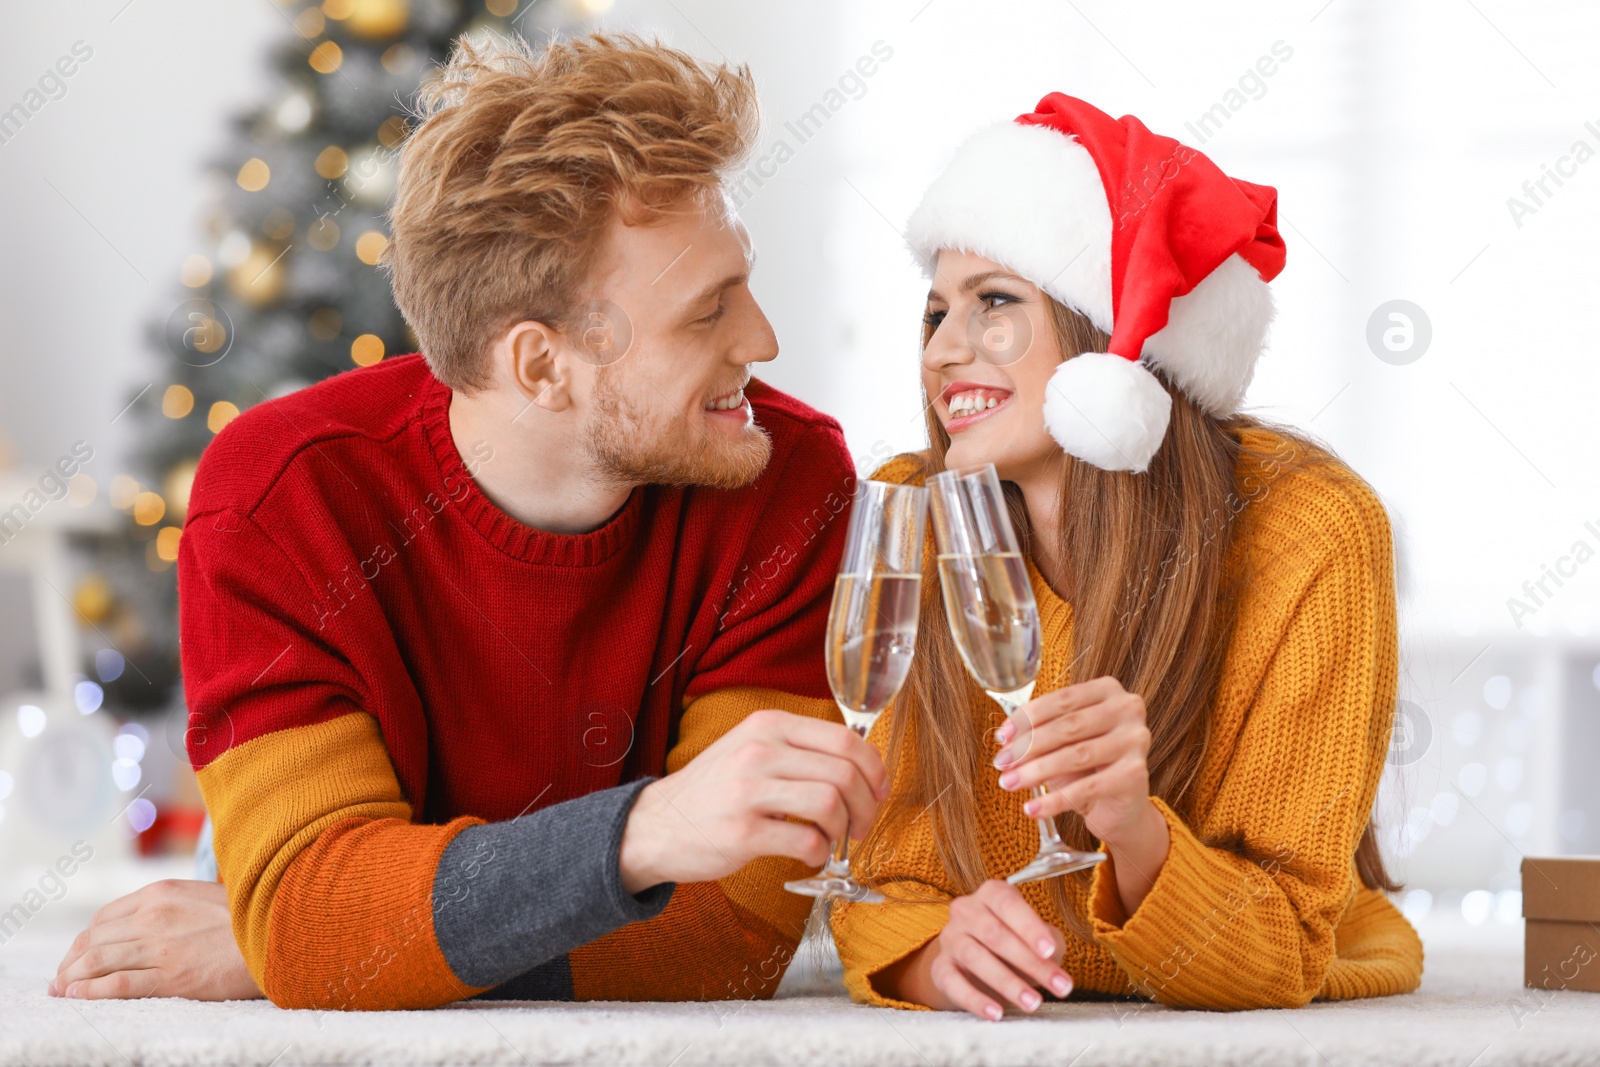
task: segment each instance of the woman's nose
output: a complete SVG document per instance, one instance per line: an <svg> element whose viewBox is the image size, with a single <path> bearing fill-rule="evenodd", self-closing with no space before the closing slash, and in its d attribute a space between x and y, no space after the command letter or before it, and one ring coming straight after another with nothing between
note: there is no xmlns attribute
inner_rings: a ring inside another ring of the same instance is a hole
<svg viewBox="0 0 1600 1067"><path fill-rule="evenodd" d="M970 364L975 357L972 347L958 323L952 321L952 317L948 313L930 338L923 351L923 366L932 372L945 367Z"/></svg>

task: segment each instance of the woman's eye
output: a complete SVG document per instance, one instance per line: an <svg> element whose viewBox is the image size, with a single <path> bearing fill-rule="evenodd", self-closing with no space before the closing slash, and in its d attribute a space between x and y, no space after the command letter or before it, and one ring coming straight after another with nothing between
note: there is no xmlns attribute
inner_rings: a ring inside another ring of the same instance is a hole
<svg viewBox="0 0 1600 1067"><path fill-rule="evenodd" d="M979 296L980 301L991 308L1007 304L1019 302L1020 298L1008 293L995 291L983 293Z"/></svg>
<svg viewBox="0 0 1600 1067"><path fill-rule="evenodd" d="M925 326L931 329L936 330L942 322L946 313L946 311L930 311L925 312L923 320Z"/></svg>

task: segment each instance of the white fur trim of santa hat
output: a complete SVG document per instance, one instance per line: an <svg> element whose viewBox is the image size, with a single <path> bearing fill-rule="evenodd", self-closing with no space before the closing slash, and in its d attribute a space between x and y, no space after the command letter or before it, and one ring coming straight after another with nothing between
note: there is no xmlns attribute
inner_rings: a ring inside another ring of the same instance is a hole
<svg viewBox="0 0 1600 1067"><path fill-rule="evenodd" d="M1171 400L1166 388L1141 364L1110 353L1087 352L1062 361L1048 383L1044 409L1045 425L1066 453L1106 470L1144 471L1165 437L1170 418Z"/></svg>
<svg viewBox="0 0 1600 1067"><path fill-rule="evenodd" d="M1108 334L1113 332L1111 269L1112 219L1108 198L1093 157L1074 137L1046 127L1007 121L979 130L959 147L949 165L929 188L908 222L907 240L930 277L940 248L963 250L992 260L1025 277ZM1142 356L1209 414L1223 418L1239 411L1274 313L1271 289L1252 265L1233 253L1188 293L1172 299L1167 325L1146 339ZM1096 369L1072 369L1084 356L1064 353L1068 357L1052 379L1046 424L1067 452L1106 468L1143 470L1165 434L1167 414L1154 418L1155 388L1170 405L1161 384L1143 365L1119 356L1109 356L1125 367L1098 360Z"/></svg>

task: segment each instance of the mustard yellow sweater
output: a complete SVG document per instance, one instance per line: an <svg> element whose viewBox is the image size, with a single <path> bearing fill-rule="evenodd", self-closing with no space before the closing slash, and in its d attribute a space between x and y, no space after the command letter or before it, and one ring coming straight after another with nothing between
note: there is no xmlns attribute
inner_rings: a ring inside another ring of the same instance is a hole
<svg viewBox="0 0 1600 1067"><path fill-rule="evenodd" d="M1122 913L1113 859L1097 865L1087 892L1070 878L1063 880L1070 906L1093 925L1093 944L1077 938L1066 927L1043 882L1020 887L1040 915L1068 934L1063 968L1074 978L1075 990L1140 996L1175 1006L1221 1009L1301 1006L1309 1001L1399 994L1418 988L1424 960L1420 938L1386 895L1361 884L1353 858L1382 774L1397 692L1396 610L1389 524L1381 504L1363 484L1333 485L1305 473L1289 473L1250 495L1253 576L1242 595L1214 708L1206 759L1192 794L1174 807L1152 795L1170 830L1170 852L1147 895L1130 917ZM883 996L873 978L939 934L957 890L936 857L933 819L921 818L874 856L873 874L894 903L836 905L832 922L850 993L861 1002L905 1008L921 1006ZM984 771L975 786L986 872L1000 878L1023 865L1038 847L1035 825L1021 810L1028 793L1000 790L997 772ZM1036 696L1070 683L1072 612L1028 564L1044 633ZM874 474L875 479L915 481L913 461L899 457ZM995 708L973 685L972 728L983 731ZM877 722L869 739L883 749L892 726L893 706ZM1203 843L1238 839L1263 862ZM896 788L917 773L904 752Z"/></svg>

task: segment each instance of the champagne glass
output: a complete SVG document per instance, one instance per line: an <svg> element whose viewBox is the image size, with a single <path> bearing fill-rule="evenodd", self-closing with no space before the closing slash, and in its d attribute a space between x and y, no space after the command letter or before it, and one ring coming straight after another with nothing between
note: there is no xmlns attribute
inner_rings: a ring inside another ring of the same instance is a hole
<svg viewBox="0 0 1600 1067"><path fill-rule="evenodd" d="M855 494L828 622L825 647L827 679L847 725L863 738L903 684L911 665L920 605L928 491L923 487L861 480ZM852 878L849 863L849 833L836 843L834 855L815 877L785 883L785 888L798 894L880 904L886 898Z"/></svg>
<svg viewBox="0 0 1600 1067"><path fill-rule="evenodd" d="M988 463L978 467L944 471L928 479L943 601L955 641L968 671L1011 718L1032 696L1039 665L1041 632L1037 606L995 467ZM1040 847L1034 859L1006 880L1015 885L1053 877L1106 860L1106 853L1077 851L1067 846L1050 818L1037 819ZM1032 790L1036 799L1048 792L1042 784Z"/></svg>

